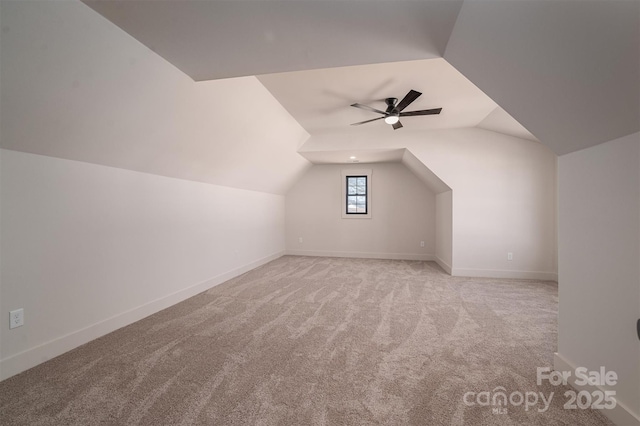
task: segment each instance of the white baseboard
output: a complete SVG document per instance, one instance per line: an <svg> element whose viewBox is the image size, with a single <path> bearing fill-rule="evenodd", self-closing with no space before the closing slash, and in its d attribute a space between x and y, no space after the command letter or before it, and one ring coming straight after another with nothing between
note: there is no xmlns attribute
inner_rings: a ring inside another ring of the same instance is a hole
<svg viewBox="0 0 640 426"><path fill-rule="evenodd" d="M435 261L436 259L435 255L429 254L403 253L383 253L361 252L320 251L302 250L287 250L286 255L305 256L330 257L359 258L384 259L399 260Z"/></svg>
<svg viewBox="0 0 640 426"><path fill-rule="evenodd" d="M0 381L26 370L93 340L146 317L189 298L284 255L283 251L260 259L238 268L225 272L207 280L137 307L81 329L39 345L4 359L0 360Z"/></svg>
<svg viewBox="0 0 640 426"><path fill-rule="evenodd" d="M435 260L441 268L442 268L450 275L452 275L452 267L438 256L435 256Z"/></svg>
<svg viewBox="0 0 640 426"><path fill-rule="evenodd" d="M479 269L454 268L451 273L452 276L471 277L496 278L523 279L529 279L549 281L558 281L558 274L554 272L534 271L501 270Z"/></svg>
<svg viewBox="0 0 640 426"><path fill-rule="evenodd" d="M597 410L599 411L617 425L622 426L640 426L640 413L634 413L627 407L618 401L613 409L609 409ZM575 383L576 378L574 373L577 367L568 361L558 353L554 353L554 370L561 372L566 371L570 372L571 374L568 378L568 384L578 391L584 390L593 391L593 386L580 386ZM599 386L594 386L601 391L610 390ZM616 390L612 388L611 390Z"/></svg>

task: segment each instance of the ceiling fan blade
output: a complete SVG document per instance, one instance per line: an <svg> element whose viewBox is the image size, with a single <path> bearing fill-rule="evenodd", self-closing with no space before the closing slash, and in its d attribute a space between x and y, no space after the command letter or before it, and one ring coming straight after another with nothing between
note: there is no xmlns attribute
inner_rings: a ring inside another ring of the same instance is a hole
<svg viewBox="0 0 640 426"><path fill-rule="evenodd" d="M386 112L370 107L369 106L357 103L355 103L350 106L354 107L370 111L386 115Z"/></svg>
<svg viewBox="0 0 640 426"><path fill-rule="evenodd" d="M403 126L400 121L397 122L392 125L392 126L394 130L396 130L403 127Z"/></svg>
<svg viewBox="0 0 640 426"><path fill-rule="evenodd" d="M434 108L436 109L420 110L418 111L402 112L399 114L401 117L412 116L433 115L440 114L442 108Z"/></svg>
<svg viewBox="0 0 640 426"><path fill-rule="evenodd" d="M406 96L397 104L395 109L400 112L417 99L422 93L414 90L410 90Z"/></svg>
<svg viewBox="0 0 640 426"><path fill-rule="evenodd" d="M353 126L359 125L371 122L382 119L386 118L384 117L380 117L376 118L360 122L350 124Z"/></svg>

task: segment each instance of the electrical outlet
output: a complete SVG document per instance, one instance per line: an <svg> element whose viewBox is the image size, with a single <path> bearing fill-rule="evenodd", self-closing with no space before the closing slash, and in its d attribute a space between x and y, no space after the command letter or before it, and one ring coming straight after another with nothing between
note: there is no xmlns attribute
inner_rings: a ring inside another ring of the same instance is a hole
<svg viewBox="0 0 640 426"><path fill-rule="evenodd" d="M299 237L298 241L300 242L298 243L303 243L303 238L301 237Z"/></svg>
<svg viewBox="0 0 640 426"><path fill-rule="evenodd" d="M420 247L425 247L425 242L423 241L420 242Z"/></svg>
<svg viewBox="0 0 640 426"><path fill-rule="evenodd" d="M21 308L16 310L10 311L10 329L16 328L24 325L24 310L25 309Z"/></svg>
<svg viewBox="0 0 640 426"><path fill-rule="evenodd" d="M512 252L508 252L507 255L507 259L508 261L512 261L513 259L513 254Z"/></svg>

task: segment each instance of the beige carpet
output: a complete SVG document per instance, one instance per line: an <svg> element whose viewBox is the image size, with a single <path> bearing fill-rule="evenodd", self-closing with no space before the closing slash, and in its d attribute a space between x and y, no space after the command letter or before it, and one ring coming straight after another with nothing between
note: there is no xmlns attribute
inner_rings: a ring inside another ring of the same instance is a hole
<svg viewBox="0 0 640 426"><path fill-rule="evenodd" d="M536 366L552 366L552 354L556 350L557 284L550 282L457 278L446 275L435 263L424 262L298 257L285 256L159 313L117 331L19 375L0 383L0 424L5 425L119 425L225 425L595 425L610 424L597 411L563 409L565 387L536 386ZM492 392L502 386L506 392L555 392L549 410L541 413L543 402L526 410L524 406L468 406L462 401L465 392ZM505 408L506 412L494 413L493 408Z"/></svg>

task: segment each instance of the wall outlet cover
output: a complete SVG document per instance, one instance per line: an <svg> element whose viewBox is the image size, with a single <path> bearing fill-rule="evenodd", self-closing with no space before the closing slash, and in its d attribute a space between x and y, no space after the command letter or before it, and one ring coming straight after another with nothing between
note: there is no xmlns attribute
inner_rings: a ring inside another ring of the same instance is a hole
<svg viewBox="0 0 640 426"><path fill-rule="evenodd" d="M25 309L21 308L16 310L10 311L10 329L16 328L21 326L24 325L24 310Z"/></svg>

